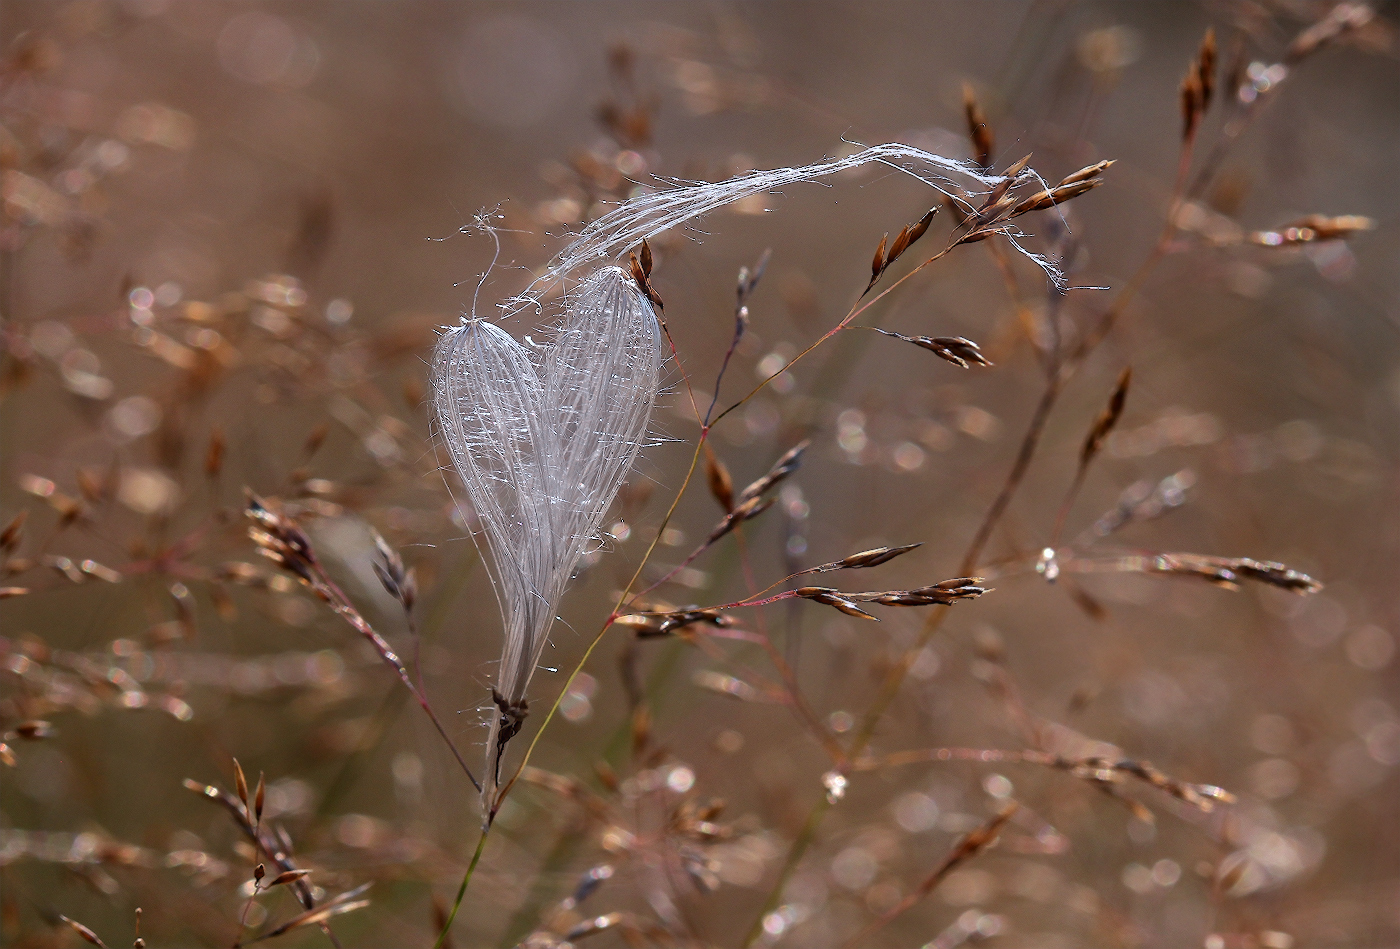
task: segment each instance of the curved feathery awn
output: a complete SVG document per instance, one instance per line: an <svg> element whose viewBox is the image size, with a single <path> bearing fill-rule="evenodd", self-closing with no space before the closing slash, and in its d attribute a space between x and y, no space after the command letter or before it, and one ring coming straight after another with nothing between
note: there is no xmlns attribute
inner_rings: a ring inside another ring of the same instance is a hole
<svg viewBox="0 0 1400 949"><path fill-rule="evenodd" d="M973 190L992 187L1004 180L1004 176L985 173L969 162L958 161L898 142L863 148L845 157L798 166L753 171L719 182L664 182L673 186L638 194L584 228L523 292L502 304L508 312L538 306L549 292L575 270L600 261L613 260L645 239L749 196L801 182L809 182L871 163L884 165L947 195L955 184L952 174ZM1045 268L1047 261L1018 247L1021 251ZM959 186L952 189L960 195L970 190Z"/></svg>
<svg viewBox="0 0 1400 949"><path fill-rule="evenodd" d="M503 617L505 640L493 698L499 713L492 716L483 781L483 819L488 821L495 805L502 753L527 714L527 687L541 656L560 601L578 561L598 529L642 445L660 385L663 356L661 333L652 305L621 268L605 267L590 276L565 302L565 318L551 344L539 351L523 346L498 326L474 318L444 332L436 347L431 370L436 420L490 549L489 567Z"/></svg>

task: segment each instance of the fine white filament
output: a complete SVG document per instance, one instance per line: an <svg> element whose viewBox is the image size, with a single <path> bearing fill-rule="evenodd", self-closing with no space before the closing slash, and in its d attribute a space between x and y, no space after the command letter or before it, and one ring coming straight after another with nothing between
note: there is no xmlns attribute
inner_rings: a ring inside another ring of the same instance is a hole
<svg viewBox="0 0 1400 949"><path fill-rule="evenodd" d="M1002 176L985 173L971 163L951 159L900 142L871 146L844 157L801 166L752 171L720 182L671 182L676 186L637 194L584 228L550 263L546 269L523 293L505 303L508 311L538 306L545 295L574 271L600 261L616 259L642 241L752 195L770 191L799 182L810 182L874 162L913 178L942 193L973 193L1003 181Z"/></svg>
<svg viewBox="0 0 1400 949"><path fill-rule="evenodd" d="M488 566L503 617L505 637L496 686L497 714L492 715L483 783L484 818L494 808L502 751L525 715L527 686L539 662L560 601L578 561L598 533L601 522L640 450L660 386L663 358L661 331L650 302L623 269L610 265L589 276L565 302L565 318L552 342L541 350L529 348L492 323L474 319L443 332L433 355L432 382L436 420L489 547Z"/></svg>

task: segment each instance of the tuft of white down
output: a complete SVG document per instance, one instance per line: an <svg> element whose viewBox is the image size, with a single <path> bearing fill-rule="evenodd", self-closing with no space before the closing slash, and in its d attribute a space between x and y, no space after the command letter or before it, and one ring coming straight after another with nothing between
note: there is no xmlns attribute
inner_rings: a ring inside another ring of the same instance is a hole
<svg viewBox="0 0 1400 949"><path fill-rule="evenodd" d="M565 302L565 316L551 343L540 351L521 344L495 324L474 319L443 332L433 354L431 380L436 421L486 541L488 567L502 613L505 635L496 688L508 706L522 708L561 599L579 559L598 534L603 519L641 448L660 388L664 354L660 328L651 304L623 269L610 265L590 275ZM493 714L483 784L483 817L487 820L494 807L500 768L502 714Z"/></svg>

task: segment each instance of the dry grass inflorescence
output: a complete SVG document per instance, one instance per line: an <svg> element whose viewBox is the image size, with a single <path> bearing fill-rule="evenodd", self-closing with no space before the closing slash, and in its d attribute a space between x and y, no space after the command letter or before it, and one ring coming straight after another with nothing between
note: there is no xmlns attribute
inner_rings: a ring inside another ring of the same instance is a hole
<svg viewBox="0 0 1400 949"><path fill-rule="evenodd" d="M806 7L797 40L768 8L641 11L608 29L574 14L411 5L386 9L83 2L0 11L0 600L0 932L6 945L841 946L1200 946L1215 949L1388 945L1400 938L1400 715L1395 688L1400 489L1393 159L1394 33L1387 10L1360 3L1008 6L878 10L890 51L945 33L966 63L926 56L927 89L857 38L849 90L787 78L783 43L834 49L827 8ZM412 247L399 251L372 224L400 218L419 178L449 210L460 194L486 206L467 220L411 217ZM437 158L445 114L474 149L501 148L463 185ZM448 296L422 290L447 251L479 270ZM391 76L427 49L442 90L420 97L421 75ZM759 115L771 161L717 152L751 136ZM997 80L972 78L990 50L1008 62Z"/></svg>

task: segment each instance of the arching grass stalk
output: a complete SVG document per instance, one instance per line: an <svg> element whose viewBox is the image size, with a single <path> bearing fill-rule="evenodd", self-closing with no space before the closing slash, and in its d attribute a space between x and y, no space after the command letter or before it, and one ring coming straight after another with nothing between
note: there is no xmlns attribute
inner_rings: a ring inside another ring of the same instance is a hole
<svg viewBox="0 0 1400 949"><path fill-rule="evenodd" d="M445 943L457 914L463 902L472 876L482 856L489 832L489 827L485 827L482 831L477 845L460 885L453 905L441 932L434 944L434 949L442 949Z"/></svg>

